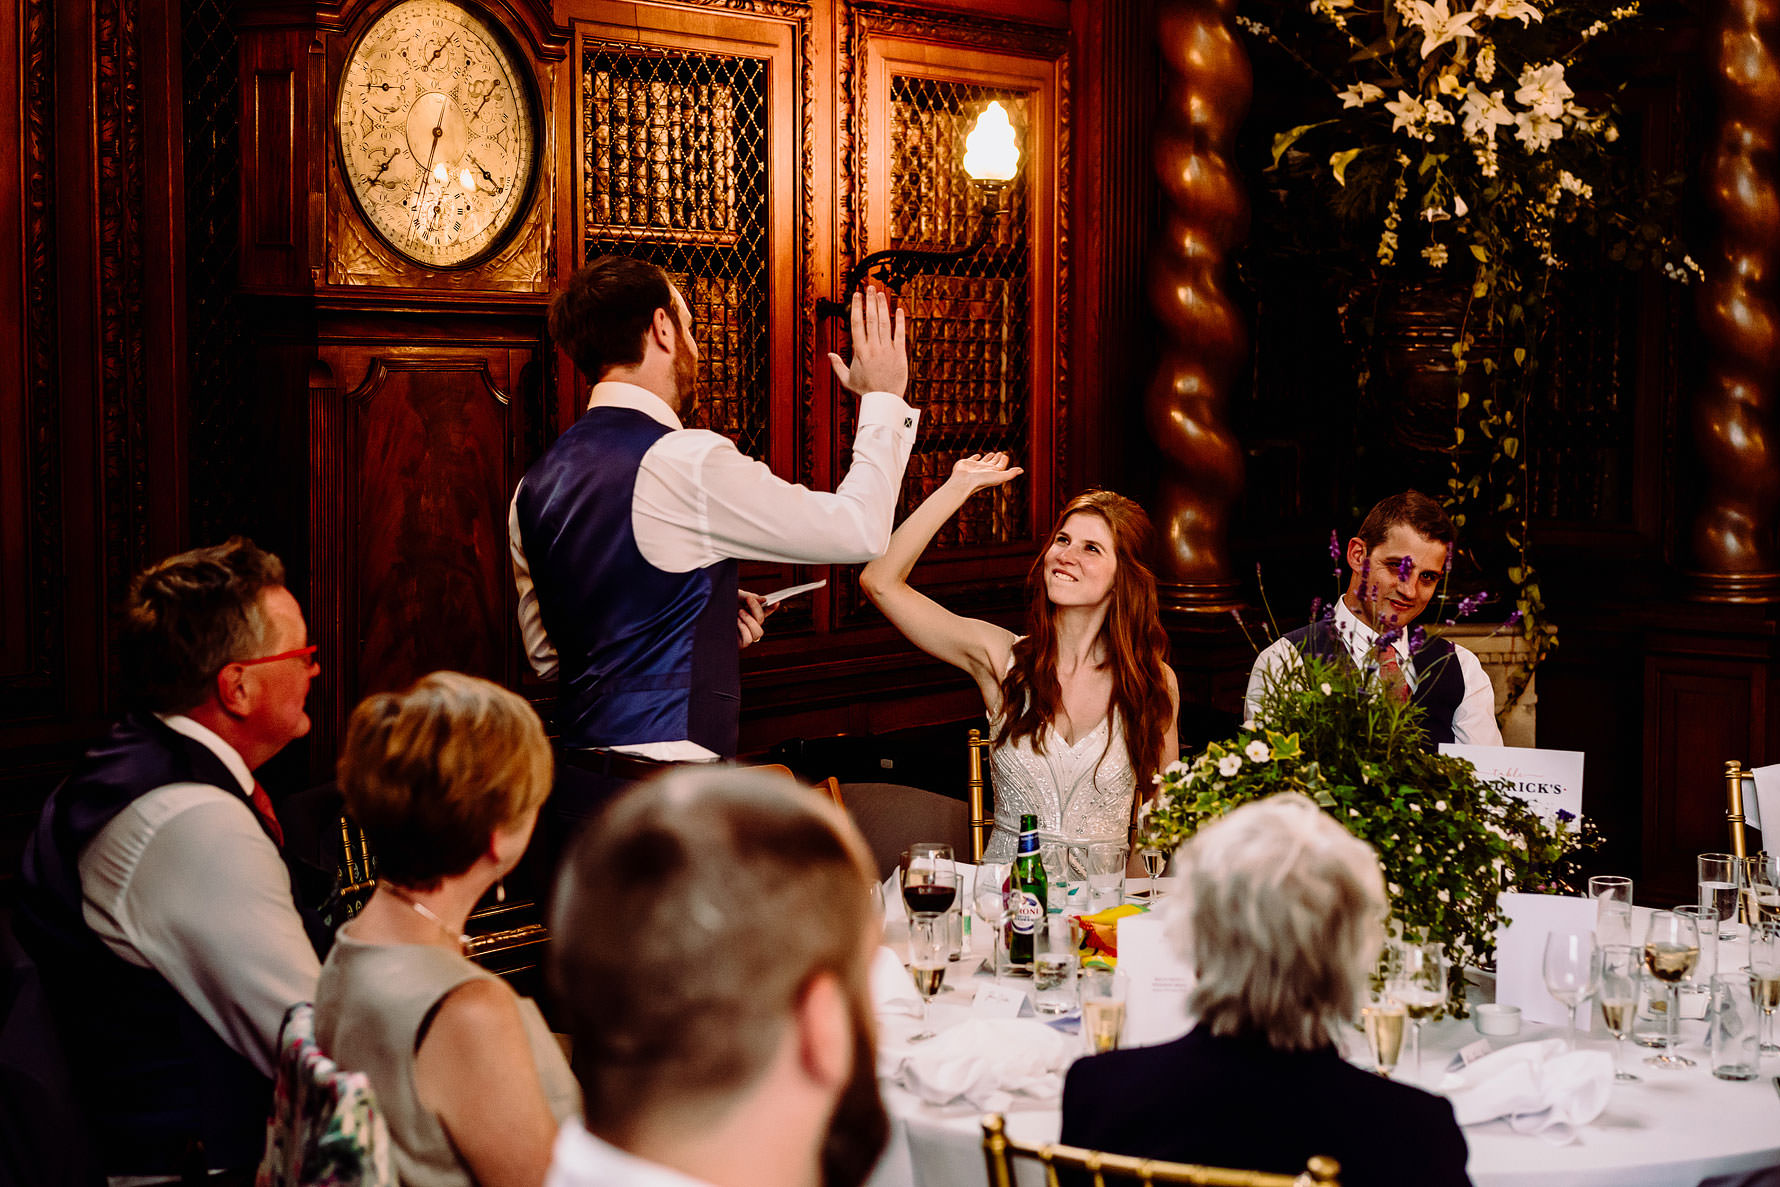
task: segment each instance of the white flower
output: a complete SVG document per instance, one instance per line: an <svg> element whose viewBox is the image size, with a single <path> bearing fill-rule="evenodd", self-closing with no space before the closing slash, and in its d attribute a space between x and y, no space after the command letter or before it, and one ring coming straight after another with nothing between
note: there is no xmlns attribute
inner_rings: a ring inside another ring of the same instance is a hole
<svg viewBox="0 0 1780 1187"><path fill-rule="evenodd" d="M1515 138L1522 142L1528 152L1542 151L1553 141L1563 136L1563 124L1536 111L1518 113L1515 118L1517 126Z"/></svg>
<svg viewBox="0 0 1780 1187"><path fill-rule="evenodd" d="M1469 27L1479 14L1470 11L1454 14L1450 11L1447 0L1436 0L1432 5L1423 0L1412 0L1409 9L1409 21L1424 34L1420 55L1425 60L1438 46L1463 37L1475 37L1477 33Z"/></svg>
<svg viewBox="0 0 1780 1187"><path fill-rule="evenodd" d="M1503 92L1499 90L1486 93L1474 86L1469 86L1462 107L1462 132L1467 139L1473 141L1494 137L1496 126L1505 126L1514 124L1514 116L1503 101Z"/></svg>
<svg viewBox="0 0 1780 1187"><path fill-rule="evenodd" d="M1452 217L1450 213L1438 205L1431 205L1421 210L1421 217L1430 223L1447 220Z"/></svg>
<svg viewBox="0 0 1780 1187"><path fill-rule="evenodd" d="M1219 760L1218 767L1220 775L1230 778L1238 773L1242 765L1242 760L1240 756L1233 754L1227 754Z"/></svg>
<svg viewBox="0 0 1780 1187"><path fill-rule="evenodd" d="M1245 747L1244 752L1250 761L1258 764L1266 762L1270 759L1271 751L1267 744L1258 739L1252 741Z"/></svg>
<svg viewBox="0 0 1780 1187"><path fill-rule="evenodd" d="M1487 84L1492 80L1496 66L1496 57L1494 45L1486 40L1481 45L1477 52L1476 58L1473 66L1473 72L1478 81Z"/></svg>
<svg viewBox="0 0 1780 1187"><path fill-rule="evenodd" d="M1159 773L1152 775L1152 784L1159 786L1163 780L1163 776Z"/></svg>
<svg viewBox="0 0 1780 1187"><path fill-rule="evenodd" d="M1383 97L1384 91L1372 83L1360 82L1337 93L1342 100L1343 108L1359 107Z"/></svg>
<svg viewBox="0 0 1780 1187"><path fill-rule="evenodd" d="M1447 810L1447 804L1444 799L1440 799L1435 802L1435 809L1438 811L1443 811Z"/></svg>
<svg viewBox="0 0 1780 1187"><path fill-rule="evenodd" d="M1528 65L1519 76L1519 86L1514 95L1516 102L1549 119L1556 119L1564 113L1566 101L1575 95L1564 79L1564 68L1561 62L1551 62L1541 66Z"/></svg>
<svg viewBox="0 0 1780 1187"><path fill-rule="evenodd" d="M1480 17L1499 20L1520 19L1524 27L1530 21L1542 21L1543 17L1539 10L1524 0L1481 0L1472 10Z"/></svg>
<svg viewBox="0 0 1780 1187"><path fill-rule="evenodd" d="M1357 809L1349 808L1349 814L1351 818L1358 818L1360 814Z"/></svg>
<svg viewBox="0 0 1780 1187"><path fill-rule="evenodd" d="M1394 118L1391 131L1406 130L1412 135L1418 135L1420 126L1426 121L1427 116L1426 109L1418 98L1403 90L1399 90L1398 100L1384 103L1385 108Z"/></svg>
<svg viewBox="0 0 1780 1187"><path fill-rule="evenodd" d="M1325 682L1320 685L1320 690L1324 696L1328 696L1332 694L1332 687L1330 683Z"/></svg>
<svg viewBox="0 0 1780 1187"><path fill-rule="evenodd" d="M1187 774L1190 768L1185 762L1177 759L1169 764L1164 770L1164 773L1171 776L1182 775Z"/></svg>

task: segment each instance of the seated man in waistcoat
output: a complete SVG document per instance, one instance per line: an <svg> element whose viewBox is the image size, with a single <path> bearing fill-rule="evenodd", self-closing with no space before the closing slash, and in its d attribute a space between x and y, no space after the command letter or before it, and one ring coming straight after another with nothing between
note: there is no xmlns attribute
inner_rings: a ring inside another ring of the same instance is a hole
<svg viewBox="0 0 1780 1187"><path fill-rule="evenodd" d="M88 753L48 799L23 859L17 928L38 964L89 1120L100 1137L104 1169L112 1176L202 1176L208 1170L250 1171L262 1155L280 1022L290 1004L313 999L325 929L306 904L326 901L333 878L285 857L281 827L254 770L311 727L304 703L317 667L305 621L277 558L241 538L164 559L133 579L125 607L123 646L135 707Z"/></svg>
<svg viewBox="0 0 1780 1187"><path fill-rule="evenodd" d="M578 270L549 308L548 330L584 376L595 380L586 411L525 474L511 505L509 532L522 635L533 670L557 681L557 779L533 846L548 868L567 837L621 788L667 764L732 758L737 744L740 684L738 649L760 638L764 616L758 598L737 589L737 562L858 563L883 553L920 415L906 404L907 363L902 312L892 318L883 293L853 298L851 367L829 356L841 383L860 395L851 467L832 494L787 482L718 433L682 427L693 406L698 353L688 303L659 266L627 257L604 256Z"/></svg>
<svg viewBox="0 0 1780 1187"><path fill-rule="evenodd" d="M1457 532L1436 501L1413 490L1387 497L1372 508L1346 547L1345 560L1351 571L1348 588L1328 616L1280 638L1260 653L1250 673L1244 715L1254 720L1269 682L1302 654L1349 663L1375 674L1388 694L1422 707L1426 745L1431 749L1445 742L1479 745L1501 745L1491 682L1474 653L1439 636L1423 636L1411 626L1431 601L1443 580Z"/></svg>

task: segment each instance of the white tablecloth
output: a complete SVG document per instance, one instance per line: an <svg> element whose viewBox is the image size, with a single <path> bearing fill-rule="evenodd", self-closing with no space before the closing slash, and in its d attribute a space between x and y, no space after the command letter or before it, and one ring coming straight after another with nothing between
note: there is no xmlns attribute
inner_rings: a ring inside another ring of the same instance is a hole
<svg viewBox="0 0 1780 1187"><path fill-rule="evenodd" d="M1514 1134L1503 1121L1466 1128L1470 1152L1468 1168L1476 1187L1693 1187L1708 1176L1780 1165L1780 1095L1776 1091L1780 1057L1766 1056L1759 1079L1735 1084L1710 1075L1703 1022L1680 1024L1681 1053L1695 1059L1695 1068L1676 1070L1648 1067L1642 1060L1652 1052L1628 1042L1625 1065L1643 1078L1639 1084L1615 1084L1607 1110L1572 1145L1558 1146L1538 1137ZM972 1187L988 1182L980 1147L980 1115L967 1108L939 1111L890 1084L883 1090L892 1122L891 1144L871 1181L871 1187ZM1444 1020L1424 1027L1422 1073L1405 1070L1400 1078L1426 1086L1433 1084L1459 1049L1480 1039L1471 1021ZM1011 1136L1032 1141L1056 1140L1060 1131L1059 1102L1050 1101L1006 1114ZM965 1018L974 978L963 978L955 993L944 994L930 1007L932 1024L940 1028ZM891 1052L912 1032L913 1019L881 1019L881 1040ZM1562 1028L1533 1026L1512 1038L1490 1040L1498 1046L1562 1034ZM1611 1052L1613 1044L1597 1023L1586 1044ZM1356 1032L1350 1052L1358 1059L1364 1044Z"/></svg>

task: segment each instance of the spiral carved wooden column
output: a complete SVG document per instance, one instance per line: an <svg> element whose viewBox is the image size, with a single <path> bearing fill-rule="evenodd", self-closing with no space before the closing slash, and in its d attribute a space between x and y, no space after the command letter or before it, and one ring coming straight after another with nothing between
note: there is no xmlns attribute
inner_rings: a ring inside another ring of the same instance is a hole
<svg viewBox="0 0 1780 1187"><path fill-rule="evenodd" d="M1231 252L1245 236L1249 209L1231 158L1234 136L1252 94L1251 68L1230 24L1237 0L1160 0L1158 26L1165 89L1155 142L1155 163L1165 199L1161 232L1149 280L1150 302L1164 330L1160 366L1145 398L1145 421L1163 457L1155 518L1162 544L1158 574L1164 605L1174 610L1221 611L1240 603L1227 541L1230 513L1244 479L1242 453L1225 420L1231 382L1247 351L1247 335L1241 314L1226 294L1223 279Z"/></svg>
<svg viewBox="0 0 1780 1187"><path fill-rule="evenodd" d="M1695 438L1705 472L1705 495L1693 529L1695 596L1714 601L1762 602L1780 600L1780 559L1776 546L1777 511L1780 507L1780 444L1776 440L1776 379L1780 374L1780 307L1776 303L1774 268L1780 261L1780 197L1775 190L1776 131L1780 129L1780 61L1776 61L1780 0L1725 0L1719 16L1715 62L1720 110L1719 133L1707 165L1708 198L1720 218L1719 242L1700 295L1700 321L1713 350L1707 376L1693 410Z"/></svg>

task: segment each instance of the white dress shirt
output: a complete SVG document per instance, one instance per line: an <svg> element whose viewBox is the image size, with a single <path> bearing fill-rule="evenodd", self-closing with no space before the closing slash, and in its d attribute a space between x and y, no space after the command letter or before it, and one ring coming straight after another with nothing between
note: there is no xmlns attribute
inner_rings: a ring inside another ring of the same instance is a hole
<svg viewBox="0 0 1780 1187"><path fill-rule="evenodd" d="M543 1187L709 1187L706 1183L660 1165L634 1156L589 1133L577 1118L570 1118L561 1126L553 1148L552 1161Z"/></svg>
<svg viewBox="0 0 1780 1187"><path fill-rule="evenodd" d="M1463 745L1503 745L1494 710L1495 696L1492 683L1475 654L1463 646L1453 645L1463 679L1464 695L1452 718L1454 741ZM1300 652L1288 639L1281 637L1260 653L1250 672L1245 699L1245 719L1255 720L1266 685L1288 666L1302 663ZM1337 600L1332 624L1356 666L1364 670L1375 665L1378 632L1365 624L1348 608L1345 597ZM1392 643L1411 691L1419 685L1419 676L1405 633L1400 633Z"/></svg>
<svg viewBox="0 0 1780 1187"><path fill-rule="evenodd" d="M166 784L135 799L88 842L78 860L84 919L111 951L130 964L156 970L229 1046L270 1077L276 1073L277 1036L286 1010L296 1002L313 1000L320 965L294 906L288 870L248 800L255 779L239 754L214 732L184 715L161 715L164 724L213 751L240 784L233 789L192 782Z"/></svg>
<svg viewBox="0 0 1780 1187"><path fill-rule="evenodd" d="M618 407L641 411L671 430L652 445L640 463L632 500L632 526L639 551L649 563L666 572L684 573L728 559L810 564L863 563L881 555L888 542L904 472L913 446L920 414L890 392L871 392L861 398L851 466L834 493L821 492L778 478L766 464L742 454L729 439L709 430L683 429L675 412L654 393L633 384L610 381L594 384L588 407ZM517 490L509 511L509 543L518 597L518 617L529 662L539 676L548 679L557 674L558 655L544 628L519 528ZM663 761L700 761L719 757L703 746L685 740L613 747L621 751Z"/></svg>

